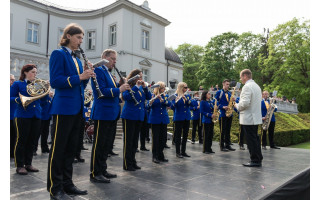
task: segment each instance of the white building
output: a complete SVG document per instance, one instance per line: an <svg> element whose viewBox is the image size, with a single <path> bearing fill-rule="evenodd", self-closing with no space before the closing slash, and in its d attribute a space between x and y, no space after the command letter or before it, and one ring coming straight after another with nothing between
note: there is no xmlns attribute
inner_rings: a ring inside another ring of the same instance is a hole
<svg viewBox="0 0 320 200"><path fill-rule="evenodd" d="M120 71L127 75L132 70L136 68L142 69L144 76L144 80L150 83L152 81L164 81L168 86L170 81L178 83L182 80L183 69L182 63L175 52L165 47L165 27L171 23L168 20L150 11L147 1L144 1L143 5L139 6L127 0L118 0L111 4L100 9L92 10L86 10L66 9L60 6L54 5L42 0L10 0L10 72L19 78L21 67L28 63L35 63L38 67L38 77L44 79L49 79L49 60L51 52L59 47L58 44L64 28L68 23L76 23L82 26L85 31L84 40L82 46L88 59L93 63L100 61L100 56L103 50L109 48L116 50L118 54L117 66Z"/></svg>

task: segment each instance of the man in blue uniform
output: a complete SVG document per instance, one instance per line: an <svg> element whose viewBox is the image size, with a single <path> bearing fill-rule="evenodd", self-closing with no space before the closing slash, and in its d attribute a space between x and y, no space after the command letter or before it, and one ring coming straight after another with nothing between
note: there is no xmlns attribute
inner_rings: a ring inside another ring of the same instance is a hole
<svg viewBox="0 0 320 200"><path fill-rule="evenodd" d="M119 99L120 93L126 90L130 89L128 84L124 84L120 86L114 79L111 72L116 63L117 52L111 49L107 49L102 53L101 58L109 61L105 66L101 66L95 69L96 76L98 85L101 92L103 96L99 97L93 81L93 79L91 83L93 91L94 100L91 112L91 119L93 119L95 123L94 138L92 148L90 170L90 179L92 182L105 183L110 183L110 178L114 178L118 175L112 174L107 172L107 166L106 161L112 145L114 128L115 128L117 120L116 120L119 114Z"/></svg>
<svg viewBox="0 0 320 200"><path fill-rule="evenodd" d="M230 133L232 121L232 115L229 117L226 116L226 112L228 109L228 105L231 97L231 93L228 91L230 83L231 82L227 79L226 78L223 82L223 89L220 90L216 92L215 99L217 99L219 106L221 120L220 118L219 122L221 127L220 142L220 150L222 151L226 151L230 150L231 151L236 151L229 145L231 144L230 139Z"/></svg>
<svg viewBox="0 0 320 200"><path fill-rule="evenodd" d="M51 105L53 94L52 90L48 93L50 94L45 97L41 99L41 103L40 104L42 109L41 114L41 147L42 153L49 153L49 150L47 142L48 137L49 133L49 129L50 123L52 117L50 113L49 115L49 109Z"/></svg>
<svg viewBox="0 0 320 200"><path fill-rule="evenodd" d="M267 141L266 140L267 131L268 131L268 136L269 140L270 148L276 149L280 149L279 147L275 146L273 138L274 136L275 120L276 122L275 117L274 113L273 113L270 124L267 130L263 130L262 137L262 149L266 150ZM268 110L270 106L270 102L268 98L269 96L269 95L268 91L264 91L262 94L263 100L262 98L261 105L262 121L266 120L266 115ZM278 111L277 110L277 108L275 108L274 112Z"/></svg>
<svg viewBox="0 0 320 200"><path fill-rule="evenodd" d="M49 63L50 75L50 83L52 88L55 89L55 93L49 113L53 115L53 125L54 129L52 145L50 151L48 162L48 170L47 189L50 193L50 199L73 199L67 194L74 195L82 195L87 194L87 191L78 189L74 184L72 180L72 175L73 169L72 164L75 156L77 144L79 137L81 115L84 117L83 103L84 105L84 90L88 82L88 79L95 76L94 72L86 67L83 69L81 62L75 55L74 51L77 50L82 42L84 34L83 28L76 24L70 24L65 27L60 43L61 49L55 50L51 54Z"/></svg>
<svg viewBox="0 0 320 200"><path fill-rule="evenodd" d="M16 136L14 124L14 115L17 104L16 103L13 98L12 101L10 98L10 158L14 158L14 149L16 138ZM10 74L10 87L11 87L15 80L15 78L13 74Z"/></svg>
<svg viewBox="0 0 320 200"><path fill-rule="evenodd" d="M195 142L196 131L198 128L198 132L199 144L201 144L203 143L202 132L202 124L200 116L200 101L199 94L200 93L196 92L194 94L194 99L192 99L190 109L190 111L191 109L193 114L191 119L193 124L192 131L192 144L196 143Z"/></svg>

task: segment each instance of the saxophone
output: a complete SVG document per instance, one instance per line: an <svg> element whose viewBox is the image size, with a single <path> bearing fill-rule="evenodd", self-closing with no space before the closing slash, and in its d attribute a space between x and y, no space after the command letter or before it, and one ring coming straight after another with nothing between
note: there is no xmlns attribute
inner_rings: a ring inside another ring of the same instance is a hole
<svg viewBox="0 0 320 200"><path fill-rule="evenodd" d="M270 98L270 105L267 111L266 118L263 122L262 127L262 129L266 131L268 128L270 124L272 116L276 107L276 105L274 103L274 99L272 98Z"/></svg>
<svg viewBox="0 0 320 200"><path fill-rule="evenodd" d="M215 101L214 109L213 113L215 116L216 117L212 118L212 122L215 123L218 121L220 112L218 109L217 102L216 98Z"/></svg>
<svg viewBox="0 0 320 200"><path fill-rule="evenodd" d="M232 94L229 100L228 109L226 112L226 117L230 117L232 115L234 108L234 104L235 104L234 100L235 92L235 88L234 86L232 93Z"/></svg>

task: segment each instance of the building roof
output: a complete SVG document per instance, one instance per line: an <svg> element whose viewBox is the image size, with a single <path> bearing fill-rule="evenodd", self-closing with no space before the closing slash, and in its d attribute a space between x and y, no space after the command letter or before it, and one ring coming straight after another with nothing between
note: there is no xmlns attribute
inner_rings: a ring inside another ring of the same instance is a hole
<svg viewBox="0 0 320 200"><path fill-rule="evenodd" d="M178 55L171 49L166 47L165 50L165 59L168 60L178 63L183 64L180 59Z"/></svg>

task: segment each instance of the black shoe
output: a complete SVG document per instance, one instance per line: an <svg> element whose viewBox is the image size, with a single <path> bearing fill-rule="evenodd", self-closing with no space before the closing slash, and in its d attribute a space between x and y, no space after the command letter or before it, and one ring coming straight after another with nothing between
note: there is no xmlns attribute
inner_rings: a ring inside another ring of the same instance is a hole
<svg viewBox="0 0 320 200"><path fill-rule="evenodd" d="M157 158L153 158L152 161L155 163L159 164L160 162Z"/></svg>
<svg viewBox="0 0 320 200"><path fill-rule="evenodd" d="M214 151L210 150L209 153L216 153Z"/></svg>
<svg viewBox="0 0 320 200"><path fill-rule="evenodd" d="M263 151L264 150L267 150L266 146L262 146Z"/></svg>
<svg viewBox="0 0 320 200"><path fill-rule="evenodd" d="M94 176L94 178L91 174L90 176L90 180L91 182L102 183L110 183L110 179L109 179L102 175Z"/></svg>
<svg viewBox="0 0 320 200"><path fill-rule="evenodd" d="M226 148L231 151L235 151L235 149L229 146L227 147Z"/></svg>
<svg viewBox="0 0 320 200"><path fill-rule="evenodd" d="M199 144L203 144L203 141L199 141Z"/></svg>
<svg viewBox="0 0 320 200"><path fill-rule="evenodd" d="M222 151L226 152L230 151L226 148L224 147L219 149Z"/></svg>
<svg viewBox="0 0 320 200"><path fill-rule="evenodd" d="M164 148L168 148L169 149L170 148L166 143L164 147Z"/></svg>
<svg viewBox="0 0 320 200"><path fill-rule="evenodd" d="M202 153L208 154L210 154L212 153L206 151Z"/></svg>
<svg viewBox="0 0 320 200"><path fill-rule="evenodd" d="M53 200L72 200L73 198L67 195L63 190L60 190L53 195L50 194L50 199Z"/></svg>
<svg viewBox="0 0 320 200"><path fill-rule="evenodd" d="M184 157L180 154L176 153L176 157L181 158L182 158Z"/></svg>
<svg viewBox="0 0 320 200"><path fill-rule="evenodd" d="M33 153L33 156L37 156L37 152L35 150Z"/></svg>
<svg viewBox="0 0 320 200"><path fill-rule="evenodd" d="M242 145L240 145L239 148L241 150L245 150L244 146Z"/></svg>
<svg viewBox="0 0 320 200"><path fill-rule="evenodd" d="M87 190L81 190L79 189L74 185L69 187L64 188L64 192L65 190L66 194L71 195L85 195L87 194Z"/></svg>
<svg viewBox="0 0 320 200"><path fill-rule="evenodd" d="M136 169L132 167L127 167L129 168L124 169L126 168L123 168L124 170L129 171L136 171Z"/></svg>
<svg viewBox="0 0 320 200"><path fill-rule="evenodd" d="M83 162L85 162L85 158L84 160L81 156L78 156L74 159L78 161L77 162L85 163Z"/></svg>
<svg viewBox="0 0 320 200"><path fill-rule="evenodd" d="M118 176L116 174L108 173L107 171L102 175L105 177L109 179L111 178L115 178Z"/></svg>
<svg viewBox="0 0 320 200"><path fill-rule="evenodd" d="M115 154L112 150L109 154L109 155L114 156L120 155L116 153Z"/></svg>
<svg viewBox="0 0 320 200"><path fill-rule="evenodd" d="M147 149L144 147L145 148L140 148L141 151L149 151L149 149Z"/></svg>
<svg viewBox="0 0 320 200"><path fill-rule="evenodd" d="M180 154L184 157L192 157L188 155L189 154L184 153Z"/></svg>
<svg viewBox="0 0 320 200"><path fill-rule="evenodd" d="M138 148L137 150L136 148L136 152L139 152Z"/></svg>
<svg viewBox="0 0 320 200"><path fill-rule="evenodd" d="M81 149L82 150L88 150L88 148L85 148L83 145Z"/></svg>
<svg viewBox="0 0 320 200"><path fill-rule="evenodd" d="M193 140L192 139L191 144L195 144L195 140Z"/></svg>
<svg viewBox="0 0 320 200"><path fill-rule="evenodd" d="M26 165L25 168L28 172L39 172L39 169L36 168L31 165Z"/></svg>
<svg viewBox="0 0 320 200"><path fill-rule="evenodd" d="M269 148L277 149L281 149L280 148L276 146L273 146Z"/></svg>
<svg viewBox="0 0 320 200"><path fill-rule="evenodd" d="M139 167L136 163L135 165L134 163L133 168L137 170L137 169L141 169L141 167Z"/></svg>
<svg viewBox="0 0 320 200"><path fill-rule="evenodd" d="M263 165L261 163L249 162L245 164L243 164L243 166L248 167L260 167Z"/></svg>
<svg viewBox="0 0 320 200"><path fill-rule="evenodd" d="M158 159L162 162L168 162L169 160L165 158L161 159Z"/></svg>

